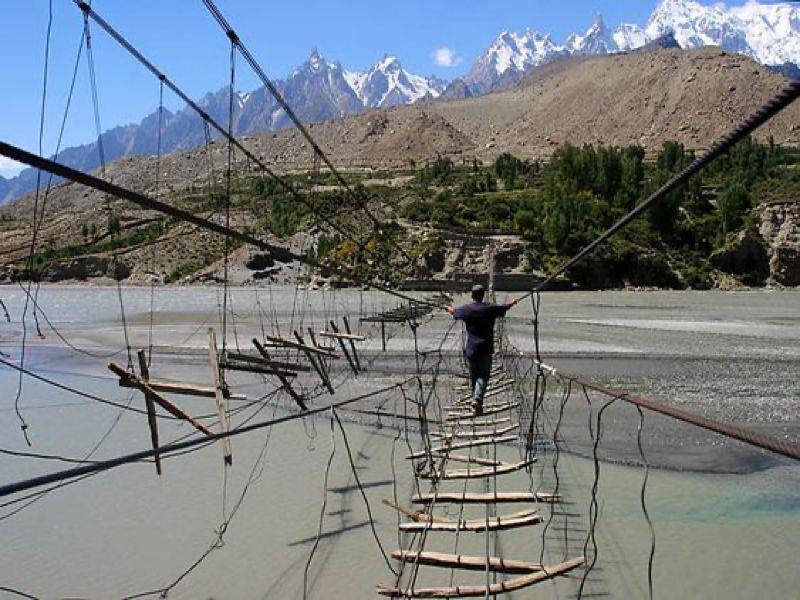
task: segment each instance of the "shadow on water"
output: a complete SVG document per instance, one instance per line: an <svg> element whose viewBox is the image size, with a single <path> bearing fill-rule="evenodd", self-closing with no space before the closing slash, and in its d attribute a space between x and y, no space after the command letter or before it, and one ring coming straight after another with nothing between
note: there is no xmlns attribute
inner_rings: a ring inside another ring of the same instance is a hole
<svg viewBox="0 0 800 600"><path fill-rule="evenodd" d="M350 531L364 527L369 525L369 521L363 521L363 522L351 525L345 526L339 529L321 533L319 537L321 539L326 539L344 534ZM303 539L288 543L287 546L292 547L312 543L318 538L314 535Z"/></svg>
<svg viewBox="0 0 800 600"><path fill-rule="evenodd" d="M328 488L330 492L338 494L348 494L359 490L358 484L353 484L351 485ZM393 484L393 480L388 479L372 482L362 483L362 487L366 489L391 485Z"/></svg>

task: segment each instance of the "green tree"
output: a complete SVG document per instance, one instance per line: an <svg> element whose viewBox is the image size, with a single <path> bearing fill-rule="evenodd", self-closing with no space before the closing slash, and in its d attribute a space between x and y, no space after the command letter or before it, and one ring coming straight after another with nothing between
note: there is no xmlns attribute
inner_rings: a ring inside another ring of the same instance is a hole
<svg viewBox="0 0 800 600"><path fill-rule="evenodd" d="M750 196L745 185L741 182L736 181L723 189L718 198L718 208L723 235L735 229L741 222L742 218L745 213L751 206Z"/></svg>

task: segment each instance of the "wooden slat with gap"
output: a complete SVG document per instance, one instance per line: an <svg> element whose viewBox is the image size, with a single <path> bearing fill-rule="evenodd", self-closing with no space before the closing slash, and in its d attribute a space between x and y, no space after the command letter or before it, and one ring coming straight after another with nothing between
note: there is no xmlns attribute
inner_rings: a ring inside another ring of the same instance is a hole
<svg viewBox="0 0 800 600"><path fill-rule="evenodd" d="M509 403L493 408L483 410L480 415L464 413L460 414L451 414L446 417L446 421L452 421L461 422L467 420L480 418L478 417L495 414L508 410L512 410L520 406L519 401L514 403Z"/></svg>

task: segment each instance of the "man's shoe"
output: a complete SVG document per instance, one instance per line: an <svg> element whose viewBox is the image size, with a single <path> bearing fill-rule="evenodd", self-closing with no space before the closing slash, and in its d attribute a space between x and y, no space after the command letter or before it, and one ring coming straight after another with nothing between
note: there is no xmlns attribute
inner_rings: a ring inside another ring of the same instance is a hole
<svg viewBox="0 0 800 600"><path fill-rule="evenodd" d="M473 401L472 404L472 408L474 413L478 416L482 414L483 408L482 403L478 401Z"/></svg>

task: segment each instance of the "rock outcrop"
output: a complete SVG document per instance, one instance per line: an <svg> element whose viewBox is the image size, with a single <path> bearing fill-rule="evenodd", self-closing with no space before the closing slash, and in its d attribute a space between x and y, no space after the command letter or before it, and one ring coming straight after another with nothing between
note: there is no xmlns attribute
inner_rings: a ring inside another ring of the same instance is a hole
<svg viewBox="0 0 800 600"><path fill-rule="evenodd" d="M759 208L760 224L759 231L767 245L769 273L768 283L786 286L800 286L800 200L785 201L764 203Z"/></svg>

